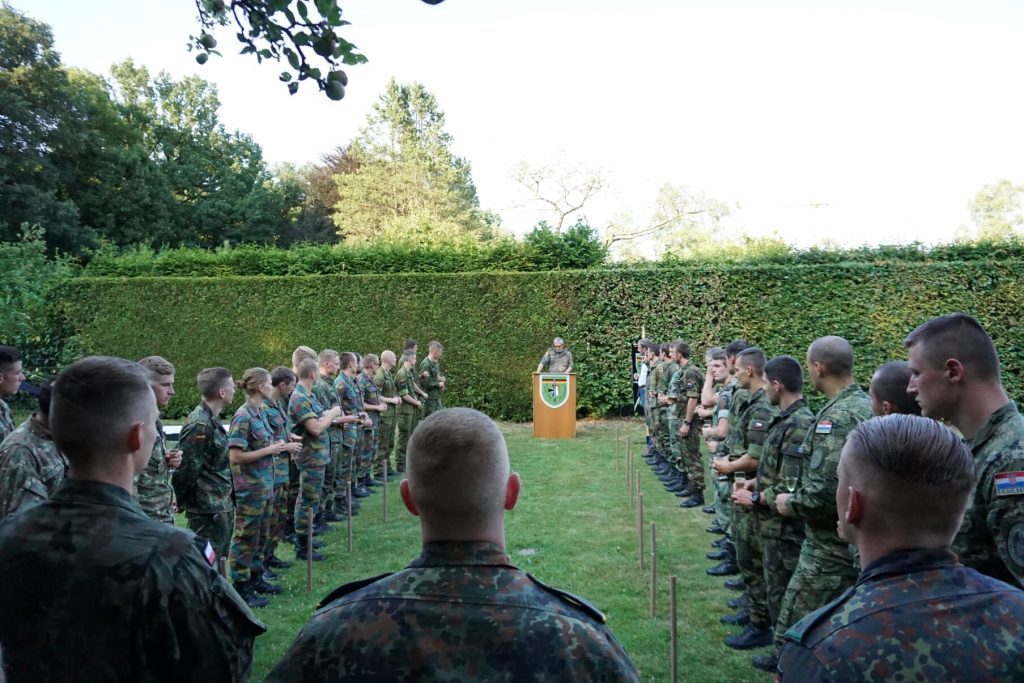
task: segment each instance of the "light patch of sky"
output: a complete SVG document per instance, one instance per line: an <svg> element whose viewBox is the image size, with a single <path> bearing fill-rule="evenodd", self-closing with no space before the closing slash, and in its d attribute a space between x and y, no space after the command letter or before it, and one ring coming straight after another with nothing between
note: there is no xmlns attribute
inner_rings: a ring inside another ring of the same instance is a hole
<svg viewBox="0 0 1024 683"><path fill-rule="evenodd" d="M968 222L967 203L982 185L1003 178L1024 183L1024 90L1020 87L1024 50L1024 3L1008 1L742 2L510 0L449 0L433 8L415 0L347 0L342 7L353 25L344 32L371 59L367 65L350 68L347 98L334 104L308 86L291 98L276 78L277 66L237 55L232 30L215 31L225 55L200 68L185 50L186 37L197 30L194 5L187 0L106 0L100 6L75 0L15 0L16 7L51 25L65 63L100 73L128 55L155 72L164 68L176 76L195 73L219 86L224 124L253 135L271 163L306 163L354 137L389 78L421 82L438 97L459 154L470 160L483 206L501 213L506 228L521 235L545 215L509 177L517 161L541 162L559 154L586 167L604 169L610 188L586 206L585 215L599 230L620 213L648 218L661 184L679 184L739 207L725 222L731 230L778 235L802 247L828 240L842 244L947 241Z"/></svg>

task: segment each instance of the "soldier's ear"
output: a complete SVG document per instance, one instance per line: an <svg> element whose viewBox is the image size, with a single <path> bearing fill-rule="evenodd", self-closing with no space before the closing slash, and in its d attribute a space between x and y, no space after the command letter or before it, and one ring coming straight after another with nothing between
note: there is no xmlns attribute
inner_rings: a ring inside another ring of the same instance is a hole
<svg viewBox="0 0 1024 683"><path fill-rule="evenodd" d="M126 435L127 443L130 452L134 453L141 450L143 437L144 425L140 421L131 425Z"/></svg>
<svg viewBox="0 0 1024 683"><path fill-rule="evenodd" d="M518 500L519 494L521 490L521 479L517 472L512 472L509 477L506 487L506 492L504 505L504 509L509 511L514 508Z"/></svg>
<svg viewBox="0 0 1024 683"><path fill-rule="evenodd" d="M864 494L852 486L848 486L848 492L847 507L844 513L846 523L850 525L857 525L860 521L864 512Z"/></svg>
<svg viewBox="0 0 1024 683"><path fill-rule="evenodd" d="M407 510L413 515L418 517L419 513L418 509L411 495L411 491L408 479L403 479L400 483L400 494L403 502Z"/></svg>

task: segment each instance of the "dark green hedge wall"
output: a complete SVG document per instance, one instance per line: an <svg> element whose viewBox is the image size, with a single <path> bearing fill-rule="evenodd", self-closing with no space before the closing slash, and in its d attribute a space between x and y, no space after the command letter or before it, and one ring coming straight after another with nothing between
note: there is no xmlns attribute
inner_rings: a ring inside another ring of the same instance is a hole
<svg viewBox="0 0 1024 683"><path fill-rule="evenodd" d="M962 310L976 315L994 336L1003 361L1004 379L1013 398L1024 393L1024 326L1020 314L1024 298L1024 267L1017 261L967 262L741 266L716 268L600 270L542 273L488 273L281 277L165 278L76 278L56 289L50 301L55 323L73 331L86 351L137 358L150 354L162 354L178 366L178 392L167 413L183 416L199 398L192 378L203 367L223 364L239 374L247 367L288 364L291 350L298 344L364 352L398 349L407 335L419 339L423 352L429 339L438 338L446 345L444 364L449 380L448 405L471 405L501 419L530 420L530 374L554 335L563 335L574 354L579 378L579 407L587 414L621 411L631 400L628 345L639 337L642 328L657 341L684 338L698 351L740 336L762 346L770 356L785 352L802 359L808 344L819 335L836 334L849 338L857 351L857 378L866 383L877 364L906 355L901 340L917 324L939 313Z"/></svg>

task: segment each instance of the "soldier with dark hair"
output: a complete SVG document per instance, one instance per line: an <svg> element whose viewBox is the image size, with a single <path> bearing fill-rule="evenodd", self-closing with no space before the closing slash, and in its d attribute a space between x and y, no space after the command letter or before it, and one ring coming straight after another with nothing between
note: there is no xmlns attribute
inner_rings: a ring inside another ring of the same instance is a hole
<svg viewBox="0 0 1024 683"><path fill-rule="evenodd" d="M272 570L288 568L293 564L277 557L276 552L279 542L284 538L286 531L286 510L288 503L286 492L289 481L289 471L294 453L287 450L274 455L274 467L273 496L270 513L270 530L262 555L264 562L264 576L270 579L276 578ZM276 440L299 443L300 439L292 433L288 415L287 402L296 384L297 378L294 372L287 367L279 366L271 370L270 374L272 387L271 396L263 401L263 406Z"/></svg>
<svg viewBox="0 0 1024 683"><path fill-rule="evenodd" d="M270 682L400 680L505 681L510 680L619 682L641 680L630 659L605 624L604 615L582 599L544 585L512 565L505 549L504 512L515 507L520 489L519 475L510 471L506 443L497 426L483 414L471 409L455 408L437 412L423 421L409 442L408 477L400 486L404 506L421 520L423 553L401 572L344 585L329 595L267 678Z"/></svg>
<svg viewBox="0 0 1024 683"><path fill-rule="evenodd" d="M133 361L106 357L87 357L69 366L58 376L52 392L50 422L54 441L71 463L71 477L58 486L50 498L0 522L0 564L6 589L0 591L0 639L5 649L5 664L12 681L246 681L251 669L254 637L266 630L217 571L212 546L192 533L149 519L131 493L134 476L145 468L157 439L157 407L149 372Z"/></svg>
<svg viewBox="0 0 1024 683"><path fill-rule="evenodd" d="M219 416L233 400L235 388L231 372L222 366L203 369L196 378L202 400L186 419L180 433L179 446L182 451L182 464L175 472L172 479L179 505L185 511L188 527L197 534L210 540L218 557L227 557L234 528L234 509L232 476L230 470L227 433Z"/></svg>
<svg viewBox="0 0 1024 683"><path fill-rule="evenodd" d="M68 464L66 459L54 443L49 426L49 412L53 377L41 387L38 399L38 410L14 430L0 445L0 519L47 499L66 476Z"/></svg>
<svg viewBox="0 0 1024 683"><path fill-rule="evenodd" d="M443 347L439 341L430 341L428 348L428 354L420 364L419 369L420 384L428 395L424 402L424 416L428 416L442 408L442 394L445 384L445 379L440 367L439 362L443 354Z"/></svg>
<svg viewBox="0 0 1024 683"><path fill-rule="evenodd" d="M977 488L970 500L963 524L953 543L953 549L965 565L1018 587L1024 586L1024 420L1013 401L1009 400L1001 384L999 358L991 338L974 318L961 312L931 319L913 331L904 341L909 350L911 377L907 390L918 401L923 415L950 422L963 434L980 468Z"/></svg>
<svg viewBox="0 0 1024 683"><path fill-rule="evenodd" d="M379 438L377 449L381 460L384 464L389 477L396 473L391 464L391 455L394 448L398 413L398 408L403 401L398 396L398 391L393 370L398 362L393 351L385 349L380 356L380 366L373 379L380 390L380 401L390 407L381 415Z"/></svg>
<svg viewBox="0 0 1024 683"><path fill-rule="evenodd" d="M15 429L11 412L9 407L3 399L15 395L25 378L22 370L22 360L19 352L15 347L0 345L0 442Z"/></svg>
<svg viewBox="0 0 1024 683"><path fill-rule="evenodd" d="M915 416L897 414L865 421L850 434L839 464L837 506L840 536L858 547L864 568L855 585L831 603L804 618L789 631L779 666L781 681L1024 681L1024 643L1019 636L1024 617L1024 592L960 564L950 547L976 483L975 457L955 434L938 422Z"/></svg>
<svg viewBox="0 0 1024 683"><path fill-rule="evenodd" d="M401 401L397 410L397 433L395 449L396 468L398 472L405 472L407 445L416 424L417 416L421 403L417 396L415 382L415 366L416 356L415 351L407 350L402 355L400 368L395 375L395 384Z"/></svg>
<svg viewBox="0 0 1024 683"><path fill-rule="evenodd" d="M891 361L882 365L877 369L872 377L868 393L871 402L873 415L878 416L898 413L920 415L921 409L914 397L908 393L907 388L912 374L908 363L904 361Z"/></svg>

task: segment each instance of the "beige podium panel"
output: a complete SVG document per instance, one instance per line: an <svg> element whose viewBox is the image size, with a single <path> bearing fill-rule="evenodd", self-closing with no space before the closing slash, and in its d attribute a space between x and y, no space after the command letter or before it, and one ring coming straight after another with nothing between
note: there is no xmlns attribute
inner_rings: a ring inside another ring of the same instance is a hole
<svg viewBox="0 0 1024 683"><path fill-rule="evenodd" d="M576 375L572 373L533 373L533 436L540 438L576 438Z"/></svg>

